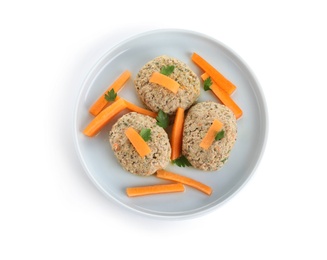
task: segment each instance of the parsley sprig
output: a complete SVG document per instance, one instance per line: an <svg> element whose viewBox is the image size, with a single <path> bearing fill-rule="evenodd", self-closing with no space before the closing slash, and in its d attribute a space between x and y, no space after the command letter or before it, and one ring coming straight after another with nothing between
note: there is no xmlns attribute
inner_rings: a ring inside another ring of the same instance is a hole
<svg viewBox="0 0 327 260"><path fill-rule="evenodd" d="M173 65L166 65L168 66L163 66L160 71L160 73L167 76L171 74L172 74L172 73L174 70L175 66Z"/></svg>
<svg viewBox="0 0 327 260"><path fill-rule="evenodd" d="M169 124L169 118L168 114L167 114L161 110L160 109L156 118L157 122L157 126L158 125L163 128L167 128Z"/></svg>
<svg viewBox="0 0 327 260"><path fill-rule="evenodd" d="M205 80L204 81L204 90L207 91L212 89L210 87L213 83L210 77L209 77Z"/></svg>
<svg viewBox="0 0 327 260"><path fill-rule="evenodd" d="M146 128L142 128L139 134L140 134L140 135L144 141L148 141L151 140L151 129Z"/></svg>
<svg viewBox="0 0 327 260"><path fill-rule="evenodd" d="M224 137L225 133L225 132L226 131L222 130L218 132L215 137L215 141L216 139L217 141L222 139Z"/></svg>
<svg viewBox="0 0 327 260"><path fill-rule="evenodd" d="M108 101L115 101L115 100L117 96L117 94L114 89L112 89L105 94L105 99Z"/></svg>
<svg viewBox="0 0 327 260"><path fill-rule="evenodd" d="M190 163L184 155L183 155L178 158L172 161L172 163L180 167L192 166L191 165Z"/></svg>

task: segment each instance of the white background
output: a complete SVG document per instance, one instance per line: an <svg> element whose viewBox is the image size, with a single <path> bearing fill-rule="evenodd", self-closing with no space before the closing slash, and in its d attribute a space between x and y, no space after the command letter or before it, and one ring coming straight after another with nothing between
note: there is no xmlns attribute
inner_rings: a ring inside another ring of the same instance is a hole
<svg viewBox="0 0 327 260"><path fill-rule="evenodd" d="M282 259L327 259L327 203L326 134L327 45L326 34L327 16L324 1L179 1L175 0L155 1L38 1L0 1L0 110L1 116L0 139L1 163L0 196L0 259L188 259ZM129 211L102 195L89 180L78 161L71 136L72 112L81 83L90 69L104 53L124 39L145 31L160 28L190 29L213 37L227 45L246 61L260 82L266 98L269 114L269 137L263 158L253 177L241 191L229 201L211 213L189 220L167 221L148 218Z"/></svg>

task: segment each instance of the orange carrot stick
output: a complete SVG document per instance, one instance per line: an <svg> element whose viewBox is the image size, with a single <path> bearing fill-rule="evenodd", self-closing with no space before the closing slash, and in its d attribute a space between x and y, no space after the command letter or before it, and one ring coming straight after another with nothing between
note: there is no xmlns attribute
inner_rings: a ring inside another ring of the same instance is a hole
<svg viewBox="0 0 327 260"><path fill-rule="evenodd" d="M134 128L130 127L125 130L125 134L134 147L135 149L142 158L150 153L151 151L150 147L148 145L143 139L140 135Z"/></svg>
<svg viewBox="0 0 327 260"><path fill-rule="evenodd" d="M180 157L181 156L182 144L183 129L184 121L184 109L180 107L178 107L175 117L174 123L172 128L171 137L171 145L172 151L171 156L171 160L174 160Z"/></svg>
<svg viewBox="0 0 327 260"><path fill-rule="evenodd" d="M179 83L174 80L171 78L158 72L153 72L153 73L150 78L149 82L154 83L155 83L166 88L176 94L179 88Z"/></svg>
<svg viewBox="0 0 327 260"><path fill-rule="evenodd" d="M138 113L150 116L154 118L158 117L157 116L157 113L151 111L140 107L130 102L125 100L126 106L128 109L134 112L138 112Z"/></svg>
<svg viewBox="0 0 327 260"><path fill-rule="evenodd" d="M211 90L222 103L223 104L228 107L232 110L236 117L236 119L238 119L243 115L243 111L242 110L230 96L222 89L217 85L215 81L213 81L213 83L210 87ZM210 76L206 73L205 73L201 75L201 77L204 81L205 80Z"/></svg>
<svg viewBox="0 0 327 260"><path fill-rule="evenodd" d="M156 174L157 177L160 178L173 181L187 185L197 189L203 192L208 195L211 195L212 191L211 187L208 186L200 182L188 177L174 173L164 170L158 170Z"/></svg>
<svg viewBox="0 0 327 260"><path fill-rule="evenodd" d="M130 78L131 74L128 70L127 70L123 72L112 84L103 94L103 95L99 97L95 103L93 104L89 110L90 113L95 116L100 113L100 111L110 102L105 99L105 94L106 94L113 88L116 94L124 85L129 78Z"/></svg>
<svg viewBox="0 0 327 260"><path fill-rule="evenodd" d="M209 148L215 139L215 137L220 130L222 129L223 125L220 121L215 119L212 124L209 128L205 136L202 140L200 144L200 148L201 147L206 150Z"/></svg>
<svg viewBox="0 0 327 260"><path fill-rule="evenodd" d="M196 53L193 53L192 57L192 61L195 63L211 77L213 81L215 81L218 86L220 87L230 95L236 90L236 86L230 81L226 78L203 58Z"/></svg>
<svg viewBox="0 0 327 260"><path fill-rule="evenodd" d="M185 190L183 184L179 183L174 183L170 184L160 184L148 186L132 187L126 188L126 192L129 197L141 196L146 195L157 194L166 193L177 192L181 192Z"/></svg>
<svg viewBox="0 0 327 260"><path fill-rule="evenodd" d="M87 136L91 137L96 135L112 118L124 109L126 108L126 105L123 99L118 99L118 100L114 102L111 106L109 106L103 110L95 117L93 119L87 126L84 130L83 133Z"/></svg>

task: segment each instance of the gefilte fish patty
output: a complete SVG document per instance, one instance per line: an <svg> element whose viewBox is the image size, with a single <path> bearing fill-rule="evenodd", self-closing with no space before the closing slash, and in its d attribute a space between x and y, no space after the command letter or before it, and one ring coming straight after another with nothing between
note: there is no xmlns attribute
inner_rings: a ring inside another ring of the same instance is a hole
<svg viewBox="0 0 327 260"><path fill-rule="evenodd" d="M186 110L197 100L200 94L200 80L196 74L183 62L182 62L177 59L164 55L155 58L144 65L134 79L135 87L139 97L145 105L146 107L155 112L161 110L170 115L174 114L179 106ZM169 90L155 83L150 83L149 80L153 72L160 72L161 69L167 66L174 66L173 72L167 76L178 82L180 85L178 92L175 94Z"/></svg>
<svg viewBox="0 0 327 260"><path fill-rule="evenodd" d="M214 102L209 101L205 102L201 102L196 104L190 108L185 118L183 133L182 153L195 168L207 171L214 171L220 169L226 162L235 143L237 136L237 127L235 115L233 113L229 108L224 105ZM216 119L223 123L224 137L220 140L215 140L211 146L206 150L200 147L200 144L212 123Z"/></svg>
<svg viewBox="0 0 327 260"><path fill-rule="evenodd" d="M129 113L124 115L116 121L109 133L109 142L116 157L123 168L129 172L138 175L146 176L154 174L158 169L162 169L166 167L170 161L171 152L171 148L168 136L164 129L156 124L156 119L151 117L134 112ZM142 158L128 139L125 134L125 130L129 127L133 127L136 131L140 132L143 128L151 130L151 139L147 143L151 149L151 153Z"/></svg>

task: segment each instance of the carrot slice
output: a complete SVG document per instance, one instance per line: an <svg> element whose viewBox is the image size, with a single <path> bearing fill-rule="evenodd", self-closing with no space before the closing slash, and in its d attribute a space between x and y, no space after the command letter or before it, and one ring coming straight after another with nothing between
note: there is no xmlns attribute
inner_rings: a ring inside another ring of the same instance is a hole
<svg viewBox="0 0 327 260"><path fill-rule="evenodd" d="M153 73L150 78L149 82L154 83L155 83L166 88L175 94L176 94L179 88L180 84L171 78L158 72L153 72Z"/></svg>
<svg viewBox="0 0 327 260"><path fill-rule="evenodd" d="M140 107L128 101L124 100L126 104L126 107L130 110L134 112L138 112L138 113L150 116L154 118L156 118L157 114L157 113L154 112Z"/></svg>
<svg viewBox="0 0 327 260"><path fill-rule="evenodd" d="M103 94L103 95L99 97L89 110L90 113L95 116L100 113L103 109L103 108L110 102L105 99L105 94L113 88L116 94L124 85L131 75L130 71L127 70L123 72L112 84Z"/></svg>
<svg viewBox="0 0 327 260"><path fill-rule="evenodd" d="M203 58L196 53L193 53L192 57L192 61L195 63L211 77L213 81L215 81L218 86L220 87L230 95L236 90L236 86L211 65Z"/></svg>
<svg viewBox="0 0 327 260"><path fill-rule="evenodd" d="M205 136L202 140L200 144L200 147L206 150L209 148L215 139L216 134L222 129L223 125L223 123L218 120L215 119L212 124L209 128Z"/></svg>
<svg viewBox="0 0 327 260"><path fill-rule="evenodd" d="M171 184L161 184L146 186L134 187L130 187L126 188L126 192L129 197L141 196L146 195L157 194L166 193L177 192L181 192L185 190L184 185L180 183L173 183Z"/></svg>
<svg viewBox="0 0 327 260"><path fill-rule="evenodd" d="M235 115L236 119L238 119L243 115L243 111L242 110L230 96L228 93L227 93L217 85L215 81L213 81L213 83L210 87L211 90L222 103L223 104L231 109ZM206 73L205 73L201 75L201 77L204 81L205 80L210 76Z"/></svg>
<svg viewBox="0 0 327 260"><path fill-rule="evenodd" d="M183 129L184 121L184 109L180 107L178 107L175 117L174 123L172 128L171 137L171 145L172 151L171 156L171 160L174 160L180 157L181 156L182 144Z"/></svg>
<svg viewBox="0 0 327 260"><path fill-rule="evenodd" d="M94 136L101 131L101 130L113 117L126 108L126 105L123 99L119 99L116 101L111 105L107 107L103 110L95 117L93 119L87 126L84 130L83 133L87 136L91 137Z"/></svg>
<svg viewBox="0 0 327 260"><path fill-rule="evenodd" d="M151 151L150 147L148 145L143 139L140 135L134 128L130 127L125 130L125 134L134 147L135 149L142 158L150 153Z"/></svg>
<svg viewBox="0 0 327 260"><path fill-rule="evenodd" d="M157 177L160 178L168 180L176 181L176 182L184 184L190 186L199 190L203 192L208 195L211 195L212 191L211 187L208 186L200 182L188 177L174 173L164 170L158 170L156 174Z"/></svg>

